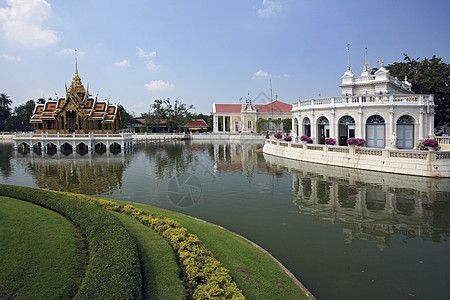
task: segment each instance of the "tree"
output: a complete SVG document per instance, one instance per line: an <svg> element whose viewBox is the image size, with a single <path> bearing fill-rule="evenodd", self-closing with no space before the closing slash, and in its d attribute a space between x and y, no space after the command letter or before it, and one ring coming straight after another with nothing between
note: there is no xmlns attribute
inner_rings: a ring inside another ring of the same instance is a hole
<svg viewBox="0 0 450 300"><path fill-rule="evenodd" d="M0 93L0 107L5 108L10 108L8 107L12 104L12 100L10 100L10 96L8 96L8 95L4 93Z"/></svg>
<svg viewBox="0 0 450 300"><path fill-rule="evenodd" d="M189 110L195 109L193 105L188 105L181 103L177 98L172 105L169 98L156 100L150 107L149 113L143 116L148 120L149 124L159 124L160 121L166 121L165 126L171 131L179 129L192 119L192 115Z"/></svg>
<svg viewBox="0 0 450 300"><path fill-rule="evenodd" d="M9 107L12 103L12 101L8 95L4 93L0 93L0 131L4 131L9 130L8 122L11 116L11 111Z"/></svg>
<svg viewBox="0 0 450 300"><path fill-rule="evenodd" d="M132 114L128 113L125 108L121 105L118 106L120 116L122 123L120 124L120 128L123 129L129 127L132 122L134 118Z"/></svg>
<svg viewBox="0 0 450 300"><path fill-rule="evenodd" d="M11 118L11 123L10 125L14 130L19 131L29 131L33 129L32 125L30 123L30 119L34 109L35 105L35 104L34 100L28 100L26 103L15 108Z"/></svg>
<svg viewBox="0 0 450 300"><path fill-rule="evenodd" d="M408 80L412 85L412 89L415 93L424 94L434 94L434 101L436 105L435 124L436 129L440 128L443 125L450 122L450 103L449 98L450 92L449 88L450 66L449 64L442 61L442 58L437 58L435 55L430 59L425 58L420 61L420 58L412 59L404 53L404 62L395 62L385 67L390 70L391 75L403 79L406 75Z"/></svg>

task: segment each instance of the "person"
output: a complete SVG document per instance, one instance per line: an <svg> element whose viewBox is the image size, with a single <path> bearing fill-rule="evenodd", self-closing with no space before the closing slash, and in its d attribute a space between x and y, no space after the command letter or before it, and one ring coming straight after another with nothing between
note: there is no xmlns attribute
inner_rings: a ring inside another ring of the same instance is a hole
<svg viewBox="0 0 450 300"><path fill-rule="evenodd" d="M266 136L266 137L264 138L269 139L269 131L267 131Z"/></svg>

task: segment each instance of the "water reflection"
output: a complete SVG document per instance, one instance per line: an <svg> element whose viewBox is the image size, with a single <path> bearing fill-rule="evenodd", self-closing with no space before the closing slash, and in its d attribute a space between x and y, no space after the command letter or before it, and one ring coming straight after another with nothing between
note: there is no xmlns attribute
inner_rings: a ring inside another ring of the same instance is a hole
<svg viewBox="0 0 450 300"><path fill-rule="evenodd" d="M129 164L131 157L129 153L122 153L114 154L109 152L101 154L95 153L89 153L82 155L73 152L67 155L49 155L46 153L41 154L32 152L26 153L17 153L17 160L18 164L22 165L26 171L31 174L36 186L59 191L65 191L90 195L109 194L122 188L122 183L123 173Z"/></svg>
<svg viewBox="0 0 450 300"><path fill-rule="evenodd" d="M11 162L14 153L13 152L12 144L2 141L0 147L0 171L2 175L2 176L7 177L11 176L13 169Z"/></svg>
<svg viewBox="0 0 450 300"><path fill-rule="evenodd" d="M449 179L425 178L411 176L388 174L312 164L264 155L268 164L281 170L287 170L292 176L292 198L300 213L312 215L341 227L345 235L344 241L349 244L358 239L375 241L381 251L389 246L389 238L394 234L402 234L408 237L419 237L436 241L448 236L450 231L449 221L450 217L450 183Z"/></svg>
<svg viewBox="0 0 450 300"><path fill-rule="evenodd" d="M176 176L180 176L186 173L191 165L195 165L197 163L198 159L191 150L194 150L188 148L186 142L175 142L161 145L153 143L145 144L141 145L149 159L154 162L155 166L153 170L154 173L158 179L169 178Z"/></svg>

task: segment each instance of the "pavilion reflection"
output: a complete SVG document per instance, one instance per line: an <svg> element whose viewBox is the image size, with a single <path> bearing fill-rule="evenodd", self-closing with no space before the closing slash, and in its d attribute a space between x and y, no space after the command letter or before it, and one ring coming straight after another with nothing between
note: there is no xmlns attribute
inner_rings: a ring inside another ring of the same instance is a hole
<svg viewBox="0 0 450 300"><path fill-rule="evenodd" d="M312 215L341 227L345 236L345 242L350 243L357 239L374 241L381 250L388 246L390 235L399 234L409 237L419 237L436 241L448 236L450 232L450 225L448 221L450 217L450 183L449 179L429 178L390 174L350 169L307 163L263 155L267 163L271 166L281 169L286 169L292 174L292 198L300 213Z"/></svg>
<svg viewBox="0 0 450 300"><path fill-rule="evenodd" d="M17 158L18 163L25 166L25 170L31 174L36 185L41 188L45 188L53 190L70 192L91 195L110 194L122 188L122 182L123 174L130 162L130 155L123 153L113 154L108 152L101 155L95 154L77 155L75 152L62 158L55 155L38 155L32 152L30 152L25 155L19 156Z"/></svg>

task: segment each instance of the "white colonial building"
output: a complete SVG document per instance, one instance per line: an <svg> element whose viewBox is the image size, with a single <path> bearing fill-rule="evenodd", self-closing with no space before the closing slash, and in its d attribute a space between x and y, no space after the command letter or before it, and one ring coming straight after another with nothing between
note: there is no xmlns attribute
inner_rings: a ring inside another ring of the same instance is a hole
<svg viewBox="0 0 450 300"><path fill-rule="evenodd" d="M434 106L433 95L414 94L411 90L411 85L406 78L402 81L390 75L389 71L385 69L382 62L380 69L371 75L367 62L361 76L355 76L349 65L342 78L341 89L341 96L336 97L301 100L293 104L292 115L293 124L292 131L298 142L300 136L306 135L312 138L315 143L324 144L326 138L331 137L335 139L337 145L346 145L347 137L365 138L367 147L380 148L388 148L411 149L416 147L419 142L434 135Z"/></svg>

